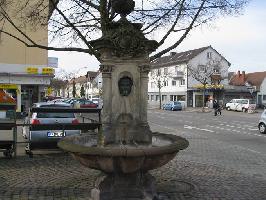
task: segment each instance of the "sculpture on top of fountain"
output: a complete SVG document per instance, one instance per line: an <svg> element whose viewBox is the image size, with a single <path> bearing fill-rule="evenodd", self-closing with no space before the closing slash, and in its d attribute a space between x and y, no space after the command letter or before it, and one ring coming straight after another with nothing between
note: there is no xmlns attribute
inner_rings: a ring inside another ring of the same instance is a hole
<svg viewBox="0 0 266 200"><path fill-rule="evenodd" d="M126 20L126 16L131 13L134 10L135 4L136 3L132 0L112 0L111 5L112 3L112 8L114 12L120 14L121 18L121 20Z"/></svg>

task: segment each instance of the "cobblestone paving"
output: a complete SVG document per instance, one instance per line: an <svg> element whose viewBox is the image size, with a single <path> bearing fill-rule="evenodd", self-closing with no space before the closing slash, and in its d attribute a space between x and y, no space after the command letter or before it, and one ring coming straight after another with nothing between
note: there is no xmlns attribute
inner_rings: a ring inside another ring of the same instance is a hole
<svg viewBox="0 0 266 200"><path fill-rule="evenodd" d="M0 200L7 200L11 199L18 200L57 200L61 199L72 200L82 200L89 199L90 191L93 186L94 181L99 174L98 171L89 169L82 166L69 156L65 154L52 154L50 155L37 155L32 159L25 157L20 157L11 160L0 158ZM186 160L185 156L177 157L173 161L161 168L151 172L156 178L160 200L209 199L239 199L262 200L266 198L266 179L241 173L241 172L208 164L203 164L199 162Z"/></svg>

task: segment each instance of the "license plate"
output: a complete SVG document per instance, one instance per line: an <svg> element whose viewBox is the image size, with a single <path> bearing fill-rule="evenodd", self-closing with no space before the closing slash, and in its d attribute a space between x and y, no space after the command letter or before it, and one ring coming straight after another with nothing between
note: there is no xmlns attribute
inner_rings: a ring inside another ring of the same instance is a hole
<svg viewBox="0 0 266 200"><path fill-rule="evenodd" d="M63 132L47 132L47 136L50 137L64 137L65 135L65 133Z"/></svg>

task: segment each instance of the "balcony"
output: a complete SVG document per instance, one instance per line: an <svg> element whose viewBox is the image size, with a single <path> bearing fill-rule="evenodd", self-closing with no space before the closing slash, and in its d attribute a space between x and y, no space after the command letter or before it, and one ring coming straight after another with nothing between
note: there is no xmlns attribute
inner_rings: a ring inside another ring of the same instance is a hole
<svg viewBox="0 0 266 200"><path fill-rule="evenodd" d="M176 71L176 72L171 74L170 76L174 79L180 79L184 77L184 72L180 71Z"/></svg>

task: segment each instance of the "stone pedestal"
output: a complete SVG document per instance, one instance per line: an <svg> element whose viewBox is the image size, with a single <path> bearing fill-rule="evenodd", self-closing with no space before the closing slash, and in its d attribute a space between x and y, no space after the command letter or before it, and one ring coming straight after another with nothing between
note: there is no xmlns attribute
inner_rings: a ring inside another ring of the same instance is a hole
<svg viewBox="0 0 266 200"><path fill-rule="evenodd" d="M91 196L92 200L153 200L157 198L157 194L155 190L155 178L148 173L144 174L139 172L131 174L109 174L106 176L100 176L96 182L95 187L91 192Z"/></svg>
<svg viewBox="0 0 266 200"><path fill-rule="evenodd" d="M105 58L103 63L100 69L102 73L103 83L103 112L102 114L103 130L105 137L105 143L120 144L151 143L151 132L147 122L147 88L149 67L147 59L132 59L122 60L118 58L113 58L109 60ZM130 92L126 95L121 94L121 87L118 82L125 78L131 80L133 85L130 86ZM142 64L146 62L148 64Z"/></svg>

